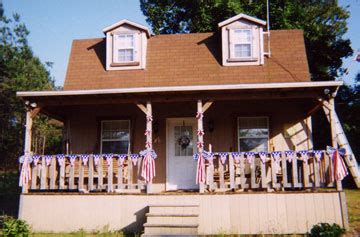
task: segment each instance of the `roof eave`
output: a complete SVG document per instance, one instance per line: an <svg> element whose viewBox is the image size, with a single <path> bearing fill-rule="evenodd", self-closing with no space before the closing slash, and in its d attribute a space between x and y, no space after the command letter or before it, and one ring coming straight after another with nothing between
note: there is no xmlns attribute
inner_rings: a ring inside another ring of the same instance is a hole
<svg viewBox="0 0 360 237"><path fill-rule="evenodd" d="M107 32L112 30L124 24L127 24L133 26L142 30L145 31L146 34L149 39L151 36L151 34L148 28L147 27L137 23L130 21L126 19L123 19L103 29L103 33L106 34Z"/></svg>
<svg viewBox="0 0 360 237"><path fill-rule="evenodd" d="M237 15L221 22L219 23L218 24L219 29L220 28L229 24L233 22L242 18L247 20L264 26L266 25L266 21L261 20L257 18L241 13Z"/></svg>
<svg viewBox="0 0 360 237"><path fill-rule="evenodd" d="M31 97L54 96L62 96L85 95L117 94L153 93L176 92L203 91L230 90L250 90L263 89L298 88L335 87L337 88L343 85L343 81L324 81L320 82L296 82L274 83L263 83L241 84L212 85L179 86L151 87L127 88L108 89L90 90L76 90L54 91L21 91L17 92L17 97Z"/></svg>

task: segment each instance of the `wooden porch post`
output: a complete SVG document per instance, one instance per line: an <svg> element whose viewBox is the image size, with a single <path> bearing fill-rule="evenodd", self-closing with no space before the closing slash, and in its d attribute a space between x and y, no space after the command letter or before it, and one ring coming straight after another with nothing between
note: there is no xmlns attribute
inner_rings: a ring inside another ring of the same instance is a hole
<svg viewBox="0 0 360 237"><path fill-rule="evenodd" d="M335 112L335 107L334 98L332 97L330 97L329 101L330 109L329 113L330 121L331 133L332 141L332 145L336 150L338 147L336 131ZM337 182L336 180L336 185L337 191L342 191L342 184L340 180L338 180Z"/></svg>
<svg viewBox="0 0 360 237"><path fill-rule="evenodd" d="M146 118L147 116L146 129L147 133L146 134L146 146L148 151L150 151L153 149L152 146L152 121L153 120L147 119L152 117L152 105L150 101L148 101L146 105L146 111L147 109ZM151 180L148 184L147 182L147 193L152 193L152 182Z"/></svg>
<svg viewBox="0 0 360 237"><path fill-rule="evenodd" d="M198 139L198 153L202 153L204 150L204 145L203 130L204 132L203 125L203 113L211 106L213 102L208 102L203 105L202 100L198 100L197 103L197 113L198 119L197 117L198 125L198 131L197 135ZM204 193L205 191L205 183L201 182L199 184L199 189L200 193ZM205 163L202 163L202 164L201 168L204 173L205 171Z"/></svg>
<svg viewBox="0 0 360 237"><path fill-rule="evenodd" d="M146 107L142 104L137 104L137 105L146 115L146 150L150 152L151 151L153 150L152 143L152 105L150 101L147 101L146 106ZM146 187L147 193L152 193L152 181L151 181L147 183L147 189Z"/></svg>
<svg viewBox="0 0 360 237"><path fill-rule="evenodd" d="M24 152L24 156L26 160L31 154L31 147L32 131L33 119L37 114L40 110L40 108L37 108L35 103L31 104L30 103L29 101L26 101L26 116L25 133ZM22 192L25 193L27 193L30 182L25 185L23 184L22 188Z"/></svg>
<svg viewBox="0 0 360 237"><path fill-rule="evenodd" d="M197 105L197 112L199 117L198 118L197 123L198 127L198 131L203 131L203 121L202 117L203 111L202 101L200 100L198 100ZM204 142L202 133L198 132L198 152L201 153L204 151L203 146ZM204 193L205 189L205 185L202 181L200 184L199 182L199 189L200 193ZM205 165L203 162L201 168L204 173L205 170Z"/></svg>

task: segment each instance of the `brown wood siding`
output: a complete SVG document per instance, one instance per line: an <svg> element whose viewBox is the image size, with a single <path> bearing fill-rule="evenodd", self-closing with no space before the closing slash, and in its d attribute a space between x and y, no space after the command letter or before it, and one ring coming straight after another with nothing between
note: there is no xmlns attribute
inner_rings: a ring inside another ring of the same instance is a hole
<svg viewBox="0 0 360 237"><path fill-rule="evenodd" d="M294 144L303 149L309 149L309 136L303 137L294 143L288 139L284 139L282 134L284 129L284 124L290 124L305 123L306 115L305 111L301 110L304 102L293 100L257 100L255 101L246 100L242 101L231 101L215 102L204 115L205 135L205 141L206 149L209 143L213 145L213 151L237 151L237 117L242 116L269 116L270 142L269 149L282 150L293 149ZM146 121L145 116L141 110L137 108L135 104L120 104L122 105L100 106L84 106L72 111L69 118L70 126L71 153L98 153L100 150L100 123L101 119L121 119L126 118L131 120L132 134L132 152L137 153L145 148L145 138L144 134ZM166 118L187 117L194 117L196 113L196 101L186 103L182 102L174 103L153 103L153 115L158 131L153 133L154 148L158 155L156 162L157 174L154 181L156 183L165 183L166 177ZM209 133L208 126L210 119L214 123L214 131Z"/></svg>

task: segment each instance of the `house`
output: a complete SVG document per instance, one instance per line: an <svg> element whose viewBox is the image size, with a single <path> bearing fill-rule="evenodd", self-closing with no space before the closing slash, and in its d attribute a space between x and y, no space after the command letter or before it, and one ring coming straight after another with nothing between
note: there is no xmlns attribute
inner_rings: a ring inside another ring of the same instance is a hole
<svg viewBox="0 0 360 237"><path fill-rule="evenodd" d="M357 164L343 134L334 107L334 98L342 81L311 82L310 78L302 30L274 30L269 32L264 29L266 22L242 13L219 23L219 32L169 35L152 35L147 27L127 20L122 20L104 29L105 38L77 40L73 42L63 91L24 91L17 94L24 99L27 110L27 120L24 155L22 159L21 184L23 188L20 203L19 217L29 222L36 231L70 232L80 229L91 231L105 228L135 232L145 231L145 235L178 234L190 235L221 234L273 234L304 233L320 222L336 223L345 228L348 224L345 198L340 181L347 171L340 169L344 158L357 183ZM31 121L39 112L64 122L64 154L33 154L31 150ZM323 108L330 122L332 131L332 151L313 150L311 115ZM337 149L338 145L346 146L347 154L341 158Z"/></svg>

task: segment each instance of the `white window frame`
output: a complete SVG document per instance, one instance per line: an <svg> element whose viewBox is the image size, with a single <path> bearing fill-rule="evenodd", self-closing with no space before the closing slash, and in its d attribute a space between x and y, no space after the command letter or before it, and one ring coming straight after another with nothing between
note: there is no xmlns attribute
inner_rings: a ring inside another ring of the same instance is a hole
<svg viewBox="0 0 360 237"><path fill-rule="evenodd" d="M241 117L237 117L237 126L236 124L237 130L237 148L239 153L241 150L240 143L240 139L253 139L254 137L240 137L239 128L239 120L242 119L248 119L261 118L265 118L267 123L267 125L268 135L263 137L255 137L257 138L266 138L267 140L267 146L268 150L266 152L270 151L269 150L270 142L270 134L269 121L269 117L267 116L239 116Z"/></svg>
<svg viewBox="0 0 360 237"><path fill-rule="evenodd" d="M136 62L136 46L137 42L136 37L136 33L128 32L130 33L117 33L113 34L113 63L129 63ZM119 61L118 59L119 57L118 52L119 54L119 50L126 50L129 49L133 51L133 60L131 61ZM131 47L120 47L119 42L120 39L118 38L121 36L126 36L124 37L131 36L133 37L133 46Z"/></svg>
<svg viewBox="0 0 360 237"><path fill-rule="evenodd" d="M129 134L129 148L130 150L131 138L131 120L127 119L115 119L111 120L101 120L101 124L100 139L100 154L103 154L102 149L103 151L103 141L109 142L114 141L124 141L120 139L103 139L103 123L106 122L120 121L124 121L128 122L129 128L128 126Z"/></svg>
<svg viewBox="0 0 360 237"><path fill-rule="evenodd" d="M232 59L244 60L248 59L252 59L254 55L254 46L253 44L254 38L253 34L254 30L253 28L235 28L229 30L229 58ZM250 56L242 57L236 57L235 52L235 46L238 45L250 45ZM243 40L236 40L235 33L237 31L249 31L250 33L250 42Z"/></svg>

